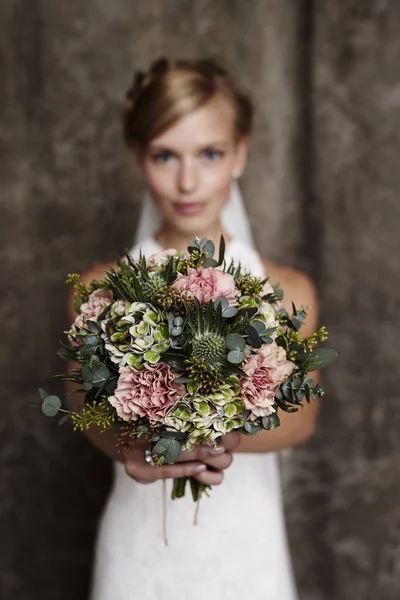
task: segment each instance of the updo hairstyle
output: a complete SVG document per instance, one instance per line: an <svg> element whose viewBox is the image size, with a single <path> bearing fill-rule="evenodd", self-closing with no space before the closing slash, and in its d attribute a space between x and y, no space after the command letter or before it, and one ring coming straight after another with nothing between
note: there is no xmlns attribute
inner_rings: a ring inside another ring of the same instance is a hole
<svg viewBox="0 0 400 600"><path fill-rule="evenodd" d="M248 96L239 89L226 71L212 60L183 60L169 61L165 59L160 59L154 62L147 73L139 72L135 74L134 81L126 96L126 104L123 116L123 124L125 141L130 148L135 145L144 149L155 138L159 136L183 117L200 108L218 94L225 98L233 107L235 131L237 138L250 136L253 117L253 106Z"/></svg>

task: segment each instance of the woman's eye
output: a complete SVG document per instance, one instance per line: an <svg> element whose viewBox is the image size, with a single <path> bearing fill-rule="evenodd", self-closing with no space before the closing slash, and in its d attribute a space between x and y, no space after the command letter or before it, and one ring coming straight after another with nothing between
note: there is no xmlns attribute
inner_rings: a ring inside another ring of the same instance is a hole
<svg viewBox="0 0 400 600"><path fill-rule="evenodd" d="M156 162L163 163L169 162L173 157L173 153L169 151L161 151L152 155L152 159Z"/></svg>
<svg viewBox="0 0 400 600"><path fill-rule="evenodd" d="M206 149L203 153L204 156L207 160L214 161L222 157L222 152L218 150L210 149Z"/></svg>

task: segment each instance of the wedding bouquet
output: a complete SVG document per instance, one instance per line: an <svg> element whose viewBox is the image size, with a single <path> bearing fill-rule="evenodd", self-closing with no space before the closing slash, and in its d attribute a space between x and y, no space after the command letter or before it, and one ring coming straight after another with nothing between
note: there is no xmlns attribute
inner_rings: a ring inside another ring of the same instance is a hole
<svg viewBox="0 0 400 600"><path fill-rule="evenodd" d="M79 411L73 411L67 402L40 389L43 412L49 417L64 412L63 421L70 418L75 430L86 430L94 424L104 430L113 429L120 449L128 452L138 438L146 438L152 445L152 456L157 465L176 462L181 450L191 450L198 444L217 445L225 434L234 430L250 435L279 426L279 411L294 412L304 400L318 399L324 393L319 385L315 385L309 373L330 363L337 354L333 349L316 346L327 338L325 326L309 337L302 338L299 331L307 309L294 307L291 315L281 306L283 292L267 280L253 276L232 261L225 259L225 243L221 237L218 260L214 258L214 243L204 238L190 242L187 254L170 250L148 257L141 255L137 261L128 254L100 280L94 280L88 285L81 282L78 275L70 275L68 281L76 287L76 318L59 353L64 358L79 363L63 379L77 383L78 391L85 393L84 404ZM186 479L174 481L172 497L184 496ZM196 480L189 479L194 499L206 488Z"/></svg>

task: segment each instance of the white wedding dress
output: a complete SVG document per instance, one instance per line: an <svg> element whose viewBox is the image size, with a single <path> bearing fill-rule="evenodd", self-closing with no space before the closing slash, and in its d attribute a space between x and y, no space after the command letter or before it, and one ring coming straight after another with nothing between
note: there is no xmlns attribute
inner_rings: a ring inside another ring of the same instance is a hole
<svg viewBox="0 0 400 600"><path fill-rule="evenodd" d="M123 464L115 464L115 481L99 529L91 600L297 600L285 529L277 453L254 454L235 453L233 465L226 470L223 483L212 488L210 497L203 496L200 505L198 526L193 525L195 505L188 487L185 499L170 500L171 481L167 481L167 516L168 546L164 546L162 526L162 481L146 485L137 483L126 475ZM234 241L229 244L226 254L238 260L255 275L263 276L263 266L257 252L240 242ZM162 250L151 238L139 244L146 256ZM133 253L138 254L139 246L135 246Z"/></svg>

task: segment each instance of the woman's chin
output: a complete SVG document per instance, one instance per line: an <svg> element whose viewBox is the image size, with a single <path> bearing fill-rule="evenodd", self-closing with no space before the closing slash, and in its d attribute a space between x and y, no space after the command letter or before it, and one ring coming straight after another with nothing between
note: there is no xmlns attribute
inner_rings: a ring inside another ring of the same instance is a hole
<svg viewBox="0 0 400 600"><path fill-rule="evenodd" d="M213 219L196 216L184 216L186 217L179 216L169 222L169 227L173 230L175 230L177 234L184 235L189 239L191 239L197 236L206 237L213 234L219 222L218 216Z"/></svg>

